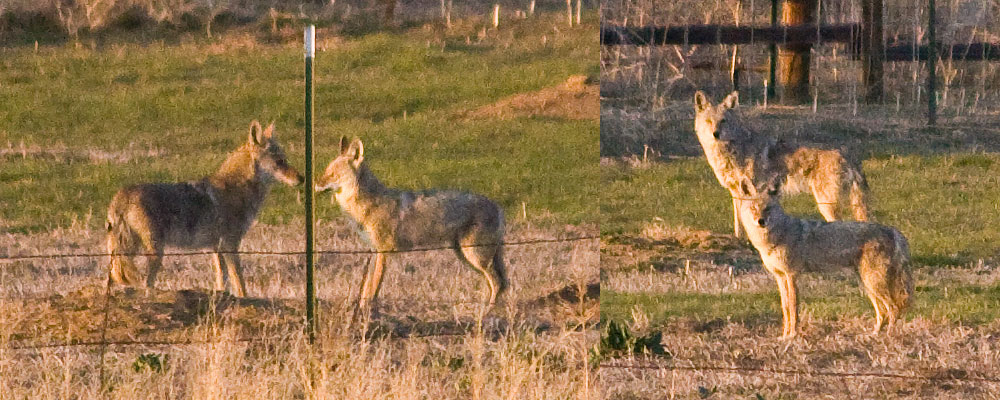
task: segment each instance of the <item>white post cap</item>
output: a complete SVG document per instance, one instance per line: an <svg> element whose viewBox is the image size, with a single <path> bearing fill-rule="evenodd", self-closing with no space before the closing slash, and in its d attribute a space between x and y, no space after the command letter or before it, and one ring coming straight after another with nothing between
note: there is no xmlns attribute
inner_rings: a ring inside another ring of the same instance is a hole
<svg viewBox="0 0 1000 400"><path fill-rule="evenodd" d="M305 50L305 57L310 58L314 58L315 52L315 25L310 25L305 28L304 36Z"/></svg>

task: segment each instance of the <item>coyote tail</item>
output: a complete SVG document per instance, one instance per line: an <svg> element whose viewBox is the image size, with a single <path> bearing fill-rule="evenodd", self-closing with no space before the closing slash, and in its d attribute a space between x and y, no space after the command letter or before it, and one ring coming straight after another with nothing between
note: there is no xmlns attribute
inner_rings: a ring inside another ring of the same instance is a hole
<svg viewBox="0 0 1000 400"><path fill-rule="evenodd" d="M138 283L138 272L136 267L130 256L122 254L122 250L129 251L135 248L133 236L123 224L123 222L115 213L113 207L109 213L106 225L107 231L107 250L110 257L109 276L115 282L122 285L134 285Z"/></svg>
<svg viewBox="0 0 1000 400"><path fill-rule="evenodd" d="M848 163L845 173L847 180L850 184L849 193L850 204L855 220L860 221L870 221L868 206L869 202L869 188L865 177L861 171L861 166L853 163Z"/></svg>
<svg viewBox="0 0 1000 400"><path fill-rule="evenodd" d="M910 263L910 254L907 240L898 230L892 229L893 246L893 250L891 266L896 270L889 277L892 285L890 294L895 304L901 312L907 308L914 291L914 285Z"/></svg>

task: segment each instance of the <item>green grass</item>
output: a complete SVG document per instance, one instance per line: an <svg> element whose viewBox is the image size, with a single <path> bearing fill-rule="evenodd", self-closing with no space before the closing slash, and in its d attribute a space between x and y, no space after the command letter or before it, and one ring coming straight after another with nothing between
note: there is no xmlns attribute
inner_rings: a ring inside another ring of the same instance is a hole
<svg viewBox="0 0 1000 400"><path fill-rule="evenodd" d="M662 327L678 319L690 319L705 321L718 319L746 323L752 325L780 323L781 314L777 289L765 292L722 294L682 293L625 293L607 290L601 292L601 320L630 321L632 308L638 304L648 315L651 326ZM1000 318L1000 287L965 286L917 286L912 307L904 315L904 319L921 316L930 320L967 325L985 324ZM859 291L855 283L828 288L821 293L805 291L799 295L800 312L806 312L823 321L834 321L843 316L874 317L874 312L869 301Z"/></svg>
<svg viewBox="0 0 1000 400"><path fill-rule="evenodd" d="M80 161L59 162L10 156L0 160L0 216L8 230L30 232L66 225L92 212L91 226L102 225L105 206L118 186L145 181L196 179L213 171L229 152L244 141L250 119L276 120L278 139L284 143L293 165L303 168L302 44L226 46L201 38L199 43L180 45L118 43L91 50L67 46L0 49L0 146L65 146L72 150L95 149L113 151L133 145L140 149L153 147L165 150L164 156L133 159L126 164ZM512 22L505 34L466 46L464 33L443 39L419 27L399 34L376 33L344 40L317 54L315 72L317 168L326 166L341 135L356 135L366 141L366 159L386 184L407 188L448 187L478 191L496 199L512 211L527 202L529 212L545 210L561 222L579 223L596 221L596 199L598 126L597 122L527 117L508 120L462 120L454 114L513 94L556 85L572 74L597 74L596 14L591 13L582 26L553 33L556 16ZM260 219L266 223L281 223L302 212L292 189L276 188ZM318 209L319 218L333 218L337 211L321 196Z"/></svg>
<svg viewBox="0 0 1000 400"><path fill-rule="evenodd" d="M996 185L1000 174L1000 155L988 153L958 153L948 154L873 158L865 161L863 166L872 192L875 221L899 228L909 240L914 260L919 264L939 265L964 263L979 258L992 257L1000 247L1000 231L994 227L1000 226L1000 185ZM601 229L603 234L634 233L655 217L660 217L672 224L726 233L732 232L732 213L730 196L717 182L710 168L702 157L659 163L643 169L628 169L620 167L602 167ZM810 194L803 194L786 198L783 203L790 213L806 218L821 219Z"/></svg>

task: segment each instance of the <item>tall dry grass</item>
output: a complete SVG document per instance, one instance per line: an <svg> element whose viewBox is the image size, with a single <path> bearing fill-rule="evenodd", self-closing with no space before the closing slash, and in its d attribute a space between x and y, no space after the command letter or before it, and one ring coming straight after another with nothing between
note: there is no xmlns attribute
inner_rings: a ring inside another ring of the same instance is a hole
<svg viewBox="0 0 1000 400"><path fill-rule="evenodd" d="M506 252L513 287L508 302L482 317L485 285L474 271L461 265L450 251L402 255L390 259L380 297L380 318L367 325L346 329L365 257L327 254L318 258L319 336L312 346L303 332L304 287L301 257L243 257L251 299L241 301L206 291L212 284L208 256L167 257L156 291L149 294L115 288L107 331L108 340L198 341L198 345L108 346L104 382L100 380L100 346L12 349L20 345L99 340L102 322L105 259L63 259L3 264L0 283L0 399L122 398L400 398L557 399L597 397L587 353L595 341L596 299L551 298L551 294L567 286L585 287L597 281L597 250L592 241L509 247ZM0 240L0 248L8 254L100 252L101 233L75 226L38 235L5 234ZM243 250L300 251L300 227L293 225L255 227L244 241ZM317 249L363 249L363 244L341 220L319 223ZM589 229L569 227L563 231L511 221L507 240L586 234ZM208 296L212 305L196 304Z"/></svg>

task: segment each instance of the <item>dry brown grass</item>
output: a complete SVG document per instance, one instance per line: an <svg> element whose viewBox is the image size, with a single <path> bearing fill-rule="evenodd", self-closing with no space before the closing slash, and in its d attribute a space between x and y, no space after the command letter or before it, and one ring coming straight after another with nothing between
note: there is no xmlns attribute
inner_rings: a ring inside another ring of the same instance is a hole
<svg viewBox="0 0 1000 400"><path fill-rule="evenodd" d="M534 116L557 118L595 120L600 118L600 108L597 84L589 81L585 75L572 75L563 84L534 92L518 94L468 112L465 117L476 118L493 118L508 119L517 117Z"/></svg>
<svg viewBox="0 0 1000 400"><path fill-rule="evenodd" d="M308 346L302 333L304 287L301 256L243 256L250 299L237 299L207 290L213 283L208 256L168 256L155 293L117 288L113 291L106 336L109 341L195 341L209 344L150 346L110 346L105 366L111 398L427 398L566 398L595 395L586 358L595 336L596 298L572 295L598 280L596 242L586 241L508 247L506 252L512 283L510 301L479 322L484 285L475 273L461 265L450 251L400 255L390 259L380 297L382 317L369 326L366 338L345 329L366 257L353 255L319 255L317 275L320 333L317 346ZM80 347L16 350L8 346L100 340L103 320L105 258L68 258L3 264L0 279L0 392L16 398L62 398L68 390L82 398L102 398L97 347ZM69 228L38 235L5 234L0 240L0 253L20 254L100 252L102 232ZM256 226L243 243L242 250L300 251L300 225L281 226ZM362 243L342 221L319 223L317 249L364 249ZM542 229L511 220L508 241L593 234L593 228ZM134 366L142 353L166 357L166 368L159 372ZM246 338L268 338L262 342L244 342Z"/></svg>

